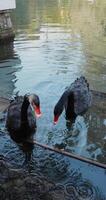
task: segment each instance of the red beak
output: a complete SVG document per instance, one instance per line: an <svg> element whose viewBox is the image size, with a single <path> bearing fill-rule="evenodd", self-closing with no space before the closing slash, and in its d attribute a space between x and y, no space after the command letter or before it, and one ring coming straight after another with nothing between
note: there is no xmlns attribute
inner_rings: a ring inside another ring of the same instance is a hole
<svg viewBox="0 0 106 200"><path fill-rule="evenodd" d="M40 107L38 107L36 106L34 110L35 110L35 113L38 118L42 115L41 114Z"/></svg>
<svg viewBox="0 0 106 200"><path fill-rule="evenodd" d="M55 117L54 115L54 125L56 125L58 121L59 117L57 114Z"/></svg>

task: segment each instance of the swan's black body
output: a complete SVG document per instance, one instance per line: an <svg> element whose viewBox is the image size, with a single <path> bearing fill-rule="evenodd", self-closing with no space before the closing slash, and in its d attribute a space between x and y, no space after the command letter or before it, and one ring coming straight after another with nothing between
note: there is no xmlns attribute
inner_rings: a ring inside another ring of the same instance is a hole
<svg viewBox="0 0 106 200"><path fill-rule="evenodd" d="M29 96L25 95L24 97L21 96L17 97L11 102L9 107L8 108L6 124L7 129L12 139L16 141L17 142L24 142L31 139L36 130L36 120L33 110L32 112L31 104L29 100L30 94ZM39 97L36 95L31 95L32 101L33 102L38 106L40 106ZM35 103L34 101L35 99Z"/></svg>
<svg viewBox="0 0 106 200"><path fill-rule="evenodd" d="M89 89L89 85L85 77L81 77L77 79L76 79L66 90L62 95L56 105L54 109L54 122L57 122L59 117L61 114L64 108L65 108L66 118L67 120L71 120L75 119L78 114L82 114L83 113L90 107L91 103L91 93Z"/></svg>

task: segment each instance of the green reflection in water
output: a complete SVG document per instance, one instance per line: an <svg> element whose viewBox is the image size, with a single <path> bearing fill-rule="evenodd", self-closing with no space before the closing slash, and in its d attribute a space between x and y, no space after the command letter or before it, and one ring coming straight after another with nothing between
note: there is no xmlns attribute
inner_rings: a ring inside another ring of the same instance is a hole
<svg viewBox="0 0 106 200"><path fill-rule="evenodd" d="M85 58L83 73L88 77L93 89L100 90L106 92L105 83L106 85L106 5L105 0L100 1L98 0L93 1L85 0L75 0L77 1L71 0L50 0L52 1L46 0L17 0L17 8L14 13L15 23L16 24L17 36L20 37L19 33L23 34L28 39L36 40L40 38L40 33L42 32L42 27L46 26L46 30L43 30L47 32L51 30L51 26L53 31L59 35L59 30L55 27L59 28L61 27L64 32L70 34L69 41L70 46L72 42L76 41L79 36L82 45Z"/></svg>

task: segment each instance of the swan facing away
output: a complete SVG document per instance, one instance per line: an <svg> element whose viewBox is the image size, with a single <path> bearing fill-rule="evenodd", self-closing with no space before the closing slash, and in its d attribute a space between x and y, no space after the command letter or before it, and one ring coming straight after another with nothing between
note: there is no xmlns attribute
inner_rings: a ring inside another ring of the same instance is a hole
<svg viewBox="0 0 106 200"><path fill-rule="evenodd" d="M37 126L36 125L36 118L37 116L38 118L41 114L40 107L40 102L39 97L35 94L27 94L23 97L24 96L17 96L10 104L8 108L6 122L6 126L9 133L11 137L15 142L20 143L26 142L33 139L33 136L36 131ZM35 118L35 114L36 116Z"/></svg>
<svg viewBox="0 0 106 200"><path fill-rule="evenodd" d="M80 114L83 114L91 105L92 95L90 90L89 89L89 84L85 78L86 77L81 76L81 77L76 79L68 88L66 88L65 92L64 92L55 106L54 111L54 123L55 125L58 121L59 117L62 113L65 108L66 120L72 121L70 120L75 120L76 116Z"/></svg>

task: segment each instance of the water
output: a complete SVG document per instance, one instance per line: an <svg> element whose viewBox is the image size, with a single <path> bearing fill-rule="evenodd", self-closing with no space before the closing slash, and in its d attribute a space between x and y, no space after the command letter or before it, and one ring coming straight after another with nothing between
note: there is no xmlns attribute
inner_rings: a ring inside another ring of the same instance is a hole
<svg viewBox="0 0 106 200"><path fill-rule="evenodd" d="M12 15L13 20L16 33L14 44L10 46L2 46L0 52L0 96L10 98L16 94L23 95L28 92L32 93L33 92L38 94L41 100L42 118L37 120L37 131L35 137L39 142L52 146L64 144L64 148L69 151L100 162L106 163L106 106L106 101L105 97L97 97L91 108L83 117L78 116L75 123L71 126L66 123L64 113L61 115L59 122L56 126L53 126L53 109L60 96L63 92L65 88L81 75L85 75L90 84L90 88L94 90L106 93L106 11L105 13L106 5L105 0L99 1L75 0L50 0L17 0L17 8ZM97 173L97 168L85 165L73 160L55 154L37 147L34 147L32 159L29 168L30 172L36 170L58 183L62 183L66 189L68 184L74 185L78 195L78 183L80 189L80 184L84 185L88 190L89 199L103 199L102 194L106 194L105 190L106 180L105 171L100 169ZM22 168L25 158L23 151L10 139L9 135L1 133L1 140L0 153L7 156L13 164ZM1 119L1 129L4 129L4 121ZM83 198L87 199L87 190ZM74 172L76 173L73 179L72 179ZM77 184L74 183L77 178ZM91 193L93 193L91 198Z"/></svg>

